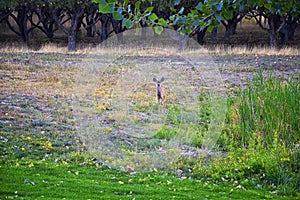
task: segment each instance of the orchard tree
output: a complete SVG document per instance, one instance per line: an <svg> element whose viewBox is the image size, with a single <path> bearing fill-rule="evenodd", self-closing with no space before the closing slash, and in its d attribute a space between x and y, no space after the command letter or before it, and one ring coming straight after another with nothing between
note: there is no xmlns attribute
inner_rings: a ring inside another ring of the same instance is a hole
<svg viewBox="0 0 300 200"><path fill-rule="evenodd" d="M36 1L34 0L19 0L3 1L4 0L0 1L0 8L2 13L3 11L3 16L1 16L1 21L5 20L10 30L17 34L17 35L22 37L23 43L27 44L29 39L29 33L36 28L33 26L28 26L28 20L33 18L33 5L34 5ZM15 22L16 26L14 26L12 22Z"/></svg>
<svg viewBox="0 0 300 200"><path fill-rule="evenodd" d="M156 33L159 34L167 27L174 27L175 30L182 35L191 37L197 34L199 41L203 40L206 31L210 32L223 21L232 19L236 8L238 8L238 12L244 10L244 6L242 6L241 1L228 1L230 0L218 1L213 0L195 1L191 0L187 1L174 0L165 2L166 3L159 7L161 0L148 0L131 2L127 0L123 1L113 0L105 1L107 0L93 0L99 4L99 12L104 13L111 13L115 19L122 20L122 25L127 28L131 28L139 23L144 22L153 27ZM163 7L168 13L162 12L161 11ZM163 16L162 13L166 13Z"/></svg>
<svg viewBox="0 0 300 200"><path fill-rule="evenodd" d="M300 17L300 5L298 0L294 0L284 1L277 0L271 1L261 0L259 1L253 1L252 5L253 9L250 16L255 18L255 19L261 28L268 31L270 39L270 44L271 48L275 48L278 43L278 34L281 38L281 45L286 45L289 39L292 39L297 25L297 23ZM264 26L258 18L258 17L262 16L266 19L268 23L268 27Z"/></svg>
<svg viewBox="0 0 300 200"><path fill-rule="evenodd" d="M35 7L33 11L37 17L37 20L35 20L29 19L32 25L39 29L40 30L51 40L54 36L54 32L55 32L59 29L57 25L56 18L62 24L66 23L68 20L64 19L65 17L63 10L63 8L58 7L54 6L52 2L50 2L47 0L42 0L38 2L37 2L34 7Z"/></svg>
<svg viewBox="0 0 300 200"><path fill-rule="evenodd" d="M184 35L193 36L201 31L213 31L220 23L224 24L227 30L227 35L234 33L237 24L248 11L256 12L260 13L263 12L268 21L269 26L270 42L271 48L276 47L276 42L277 34L290 27L295 27L288 25L289 21L293 23L299 19L299 8L300 4L295 0L284 1L280 0L218 0L207 0L199 1L193 6L187 6L183 1L177 0L170 1L169 8L171 14L169 15L168 19L159 16L158 12L153 9L159 0L145 0L132 2L128 0L121 1L117 0L93 0L99 4L99 12L104 13L111 13L115 19L122 20L122 25L127 28L130 28L144 20L148 25L153 26L156 33L160 34L165 27L174 26L176 31ZM142 5L146 5L146 7L140 6ZM278 25L278 18L280 22ZM292 31L291 29L286 32Z"/></svg>
<svg viewBox="0 0 300 200"><path fill-rule="evenodd" d="M90 5L92 2L89 0L80 0L82 1L74 0L49 0L50 3L57 9L61 9L65 16L63 19L59 15L55 15L53 16L55 21L57 25L61 30L67 34L68 38L68 51L75 51L76 49L76 41L78 32L82 24L82 21L84 17L85 11ZM64 22L69 21L70 25Z"/></svg>

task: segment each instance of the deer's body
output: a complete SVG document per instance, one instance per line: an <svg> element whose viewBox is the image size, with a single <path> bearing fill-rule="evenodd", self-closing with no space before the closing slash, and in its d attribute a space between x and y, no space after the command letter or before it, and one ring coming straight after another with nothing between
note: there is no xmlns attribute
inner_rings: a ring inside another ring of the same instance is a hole
<svg viewBox="0 0 300 200"><path fill-rule="evenodd" d="M161 80L158 81L156 78L153 78L153 80L156 84L156 92L157 100L159 105L164 105L166 100L166 95L165 88L160 84L164 81L164 77L162 77Z"/></svg>

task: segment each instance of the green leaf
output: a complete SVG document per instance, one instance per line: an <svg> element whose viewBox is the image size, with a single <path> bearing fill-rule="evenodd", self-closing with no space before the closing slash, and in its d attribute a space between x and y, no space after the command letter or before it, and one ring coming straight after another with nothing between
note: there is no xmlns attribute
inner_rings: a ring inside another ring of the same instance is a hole
<svg viewBox="0 0 300 200"><path fill-rule="evenodd" d="M175 8L171 7L170 10L171 12L176 13L177 11Z"/></svg>
<svg viewBox="0 0 300 200"><path fill-rule="evenodd" d="M129 0L124 0L123 7L124 5L124 7L128 5Z"/></svg>
<svg viewBox="0 0 300 200"><path fill-rule="evenodd" d="M200 29L201 31L205 29L207 25L206 22L200 22Z"/></svg>
<svg viewBox="0 0 300 200"><path fill-rule="evenodd" d="M100 0L99 3L99 12L105 14L112 13L114 8L114 4L110 4L105 1L107 0Z"/></svg>
<svg viewBox="0 0 300 200"><path fill-rule="evenodd" d="M182 35L188 34L186 33L188 32L184 29L182 29L178 32Z"/></svg>
<svg viewBox="0 0 300 200"><path fill-rule="evenodd" d="M159 34L160 35L162 33L163 29L163 27L161 26L155 26L154 29L155 33Z"/></svg>
<svg viewBox="0 0 300 200"><path fill-rule="evenodd" d="M123 18L122 22L122 26L128 28L132 28L133 26L133 22L130 20L126 18Z"/></svg>
<svg viewBox="0 0 300 200"><path fill-rule="evenodd" d="M270 2L264 5L264 7L268 10L270 11L272 6L272 3Z"/></svg>
<svg viewBox="0 0 300 200"><path fill-rule="evenodd" d="M113 18L116 20L122 20L123 19L123 15L117 11L114 11L113 14Z"/></svg>
<svg viewBox="0 0 300 200"><path fill-rule="evenodd" d="M198 26L200 22L200 20L199 19L195 20L192 24L194 26Z"/></svg>
<svg viewBox="0 0 300 200"><path fill-rule="evenodd" d="M116 0L108 0L108 3L113 4L111 3L116 3L118 1Z"/></svg>
<svg viewBox="0 0 300 200"><path fill-rule="evenodd" d="M154 7L148 7L145 12L152 12Z"/></svg>
<svg viewBox="0 0 300 200"><path fill-rule="evenodd" d="M217 21L220 22L224 19L223 18L221 15L217 15L216 18Z"/></svg>
<svg viewBox="0 0 300 200"><path fill-rule="evenodd" d="M217 11L220 11L223 7L223 1L221 1L218 6L217 9Z"/></svg>
<svg viewBox="0 0 300 200"><path fill-rule="evenodd" d="M168 23L164 20L166 19L160 18L158 21L159 24L165 27L168 27Z"/></svg>
<svg viewBox="0 0 300 200"><path fill-rule="evenodd" d="M135 8L136 10L140 10L140 8L141 2L139 1L138 0L135 4Z"/></svg>
<svg viewBox="0 0 300 200"><path fill-rule="evenodd" d="M178 18L178 24L186 24L187 21L187 17L182 17Z"/></svg>
<svg viewBox="0 0 300 200"><path fill-rule="evenodd" d="M224 10L225 11L221 14L223 14L223 18L227 20L230 19L232 19L233 15L233 12L232 11Z"/></svg>
<svg viewBox="0 0 300 200"><path fill-rule="evenodd" d="M207 23L203 21L201 21L199 25L204 28L207 26Z"/></svg>
<svg viewBox="0 0 300 200"><path fill-rule="evenodd" d="M196 7L196 8L199 12L202 8L203 6L203 3L201 2L199 2Z"/></svg>
<svg viewBox="0 0 300 200"><path fill-rule="evenodd" d="M172 15L168 18L172 21L174 21L175 17L176 16Z"/></svg>
<svg viewBox="0 0 300 200"><path fill-rule="evenodd" d="M154 13L153 13L149 16L149 20L153 22L158 19L157 15Z"/></svg>
<svg viewBox="0 0 300 200"><path fill-rule="evenodd" d="M197 15L198 13L198 11L196 10L190 10L190 13L193 15Z"/></svg>
<svg viewBox="0 0 300 200"><path fill-rule="evenodd" d="M207 30L208 32L212 32L214 28L214 26L209 26Z"/></svg>
<svg viewBox="0 0 300 200"><path fill-rule="evenodd" d="M261 0L257 2L260 8L261 7L264 5L264 0Z"/></svg>

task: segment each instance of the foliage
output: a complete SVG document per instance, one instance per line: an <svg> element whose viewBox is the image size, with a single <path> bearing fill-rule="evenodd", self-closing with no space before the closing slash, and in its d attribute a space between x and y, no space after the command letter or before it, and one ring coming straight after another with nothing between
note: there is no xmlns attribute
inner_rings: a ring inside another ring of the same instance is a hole
<svg viewBox="0 0 300 200"><path fill-rule="evenodd" d="M283 81L275 78L270 74L268 78L264 77L263 73L261 70L254 78L253 83L246 90L241 92L241 96L234 104L232 108L232 117L229 122L231 126L231 130L228 131L226 136L235 144L239 146L248 146L250 138L257 137L261 138L265 147L271 147L278 144L281 144L291 149L300 139L299 136L300 125L298 113L300 113L300 107L299 103L300 95L299 83L295 80L299 80L299 74L287 81Z"/></svg>
<svg viewBox="0 0 300 200"><path fill-rule="evenodd" d="M163 18L158 18L157 13L153 12L153 4L157 3L157 1L136 1L134 5L127 1L112 0L107 2L106 0L95 0L93 1L99 3L99 11L103 13L114 13L119 12L115 15L119 20L123 20L123 25L128 28L130 28L144 19L148 19L147 22L152 25L161 27L162 28L171 25L178 27L177 30L185 34L190 34L197 29L194 27L199 27L202 29L209 26L208 30L211 31L223 20L233 19L233 13L255 9L264 9L271 13L277 13L280 15L291 14L292 16L296 16L300 14L299 4L294 1L267 1L263 0L257 1L234 0L236 1L222 0L217 1L211 0L199 1L197 4L193 1L184 2L184 4L179 0L164 4L164 7L168 7L171 14L167 20L167 21ZM141 11L143 8L144 12Z"/></svg>
<svg viewBox="0 0 300 200"><path fill-rule="evenodd" d="M193 172L192 176L197 178L210 179L220 182L225 182L232 184L239 185L246 189L253 188L260 188L262 187L281 195L290 195L299 193L299 157L300 155L299 150L295 152L282 146L273 147L272 149L266 150L260 143L261 141L253 139L249 148L250 149L232 149L226 156L213 158L212 161L208 162L200 161L200 163L189 165ZM178 167L183 167L188 168L189 166L187 161L183 159Z"/></svg>
<svg viewBox="0 0 300 200"><path fill-rule="evenodd" d="M294 0L290 1L248 0L237 0L233 1L227 0L222 0L188 1L181 2L180 0L172 1L168 1L158 6L161 1L145 0L136 2L112 0L107 2L106 0L93 0L99 4L99 11L102 13L111 13L115 19L122 20L123 27L130 28L134 26L140 26L140 24L145 22L149 25L153 26L156 33L160 35L165 28L172 27L182 34L192 36L198 33L198 42L202 44L203 40L202 38L206 31L211 32L221 23L226 27L225 37L227 38L230 34L234 34L238 22L248 13L252 13L250 16L255 18L257 22L264 30L269 30L262 26L260 21L255 17L262 16L268 19L269 25L270 45L272 48L276 47L277 33L281 33L281 44L286 45L287 41L293 38L294 28L300 16L300 4ZM281 19L277 19L278 15ZM227 25L224 21L228 21Z"/></svg>
<svg viewBox="0 0 300 200"><path fill-rule="evenodd" d="M229 152L222 156L215 156L209 161L202 159L197 163L189 161L189 158L183 158L176 163L176 168L190 168L193 172L192 176L195 177L230 183L246 189L253 187L259 188L264 187L268 188L274 192L282 195L299 194L299 171L300 167L299 134L299 90L299 73L295 79L286 81L274 78L271 74L266 78L262 71L259 71L255 77L252 84L245 90L240 92L239 95L229 102L229 110L227 114L227 122L229 127L224 129L224 134L220 137L219 144Z"/></svg>

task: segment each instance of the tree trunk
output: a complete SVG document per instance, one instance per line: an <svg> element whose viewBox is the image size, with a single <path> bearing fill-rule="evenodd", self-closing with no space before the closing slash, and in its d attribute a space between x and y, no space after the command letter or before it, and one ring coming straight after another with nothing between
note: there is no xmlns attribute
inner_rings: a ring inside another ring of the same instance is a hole
<svg viewBox="0 0 300 200"><path fill-rule="evenodd" d="M78 9L80 10L74 10L72 14L71 22L71 26L68 33L68 51L76 51L76 40L78 31L80 28L82 22L83 16L83 9Z"/></svg>
<svg viewBox="0 0 300 200"><path fill-rule="evenodd" d="M26 8L23 8L18 11L18 25L20 30L21 36L23 40L23 43L27 45L28 43L28 37L29 39L27 29L28 29L27 26L27 17Z"/></svg>
<svg viewBox="0 0 300 200"><path fill-rule="evenodd" d="M294 40L294 34L297 27L297 22L293 22L290 26L289 24L289 29L288 36L289 40Z"/></svg>
<svg viewBox="0 0 300 200"><path fill-rule="evenodd" d="M69 51L71 52L76 50L76 34L77 36L76 32L72 31L70 31L68 37L68 51Z"/></svg>
<svg viewBox="0 0 300 200"><path fill-rule="evenodd" d="M28 44L29 32L27 25L27 19L28 21L26 6L21 5L16 8L16 11L17 15L15 16L13 12L11 14L10 12L10 17L14 20L17 25L17 29L12 25L8 17L6 20L6 22L10 29L15 33L22 38L23 43L27 45Z"/></svg>
<svg viewBox="0 0 300 200"><path fill-rule="evenodd" d="M87 16L86 17L86 26L87 24L86 29L86 33L87 37L94 37L93 26L93 20L91 19L92 17L93 16L89 15Z"/></svg>
<svg viewBox="0 0 300 200"><path fill-rule="evenodd" d="M217 32L218 28L216 26L211 33L211 38L212 40L216 40L217 38Z"/></svg>
<svg viewBox="0 0 300 200"><path fill-rule="evenodd" d="M146 26L147 28L147 23L142 21L140 23L142 28L141 33L141 37L142 39L146 39L147 35L147 30Z"/></svg>
<svg viewBox="0 0 300 200"><path fill-rule="evenodd" d="M101 42L104 42L108 37L108 23L109 19L108 15L104 14L102 14L100 18L101 24Z"/></svg>
<svg viewBox="0 0 300 200"><path fill-rule="evenodd" d="M228 20L228 22L226 26L225 27L226 29L225 34L225 38L229 38L230 35L232 35L236 34L236 30L238 22L239 21L232 19L234 20Z"/></svg>
<svg viewBox="0 0 300 200"><path fill-rule="evenodd" d="M247 13L241 12L234 12L233 14L233 18L229 20L227 20L227 25L223 20L222 23L225 27L226 29L224 38L229 38L230 35L232 35L236 34L236 29L238 24L243 18L246 14Z"/></svg>
<svg viewBox="0 0 300 200"><path fill-rule="evenodd" d="M113 19L113 17L111 17L111 21L113 28L114 31L117 35L118 42L123 43L123 35L122 22L120 21L116 21L118 20Z"/></svg>
<svg viewBox="0 0 300 200"><path fill-rule="evenodd" d="M289 32L288 27L289 26L285 25L284 26L280 31L281 45L282 46L283 46L287 45L289 38L289 34L288 34Z"/></svg>
<svg viewBox="0 0 300 200"><path fill-rule="evenodd" d="M199 30L197 33L197 42L201 45L205 44L204 43L204 39L207 29L207 27L202 30Z"/></svg>
<svg viewBox="0 0 300 200"><path fill-rule="evenodd" d="M276 32L275 17L274 15L270 15L268 18L269 28L270 46L272 48L276 48L277 44L277 36Z"/></svg>
<svg viewBox="0 0 300 200"><path fill-rule="evenodd" d="M294 34L297 27L297 22L300 18L300 15L299 15L295 17L289 16L287 21L288 37L289 40L293 40L294 38Z"/></svg>
<svg viewBox="0 0 300 200"><path fill-rule="evenodd" d="M190 36L186 35L179 34L180 39L179 42L178 51L181 52L182 52L187 48L188 44L189 37Z"/></svg>

